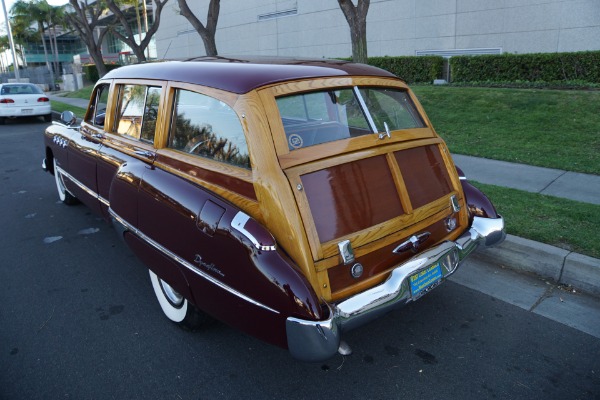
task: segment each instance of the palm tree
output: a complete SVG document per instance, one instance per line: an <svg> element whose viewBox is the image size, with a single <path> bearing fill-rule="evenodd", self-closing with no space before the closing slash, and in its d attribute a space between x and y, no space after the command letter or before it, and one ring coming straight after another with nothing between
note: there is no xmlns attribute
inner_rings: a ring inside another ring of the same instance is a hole
<svg viewBox="0 0 600 400"><path fill-rule="evenodd" d="M46 43L45 32L45 28L44 24L47 20L48 8L51 7L45 0L38 0L30 2L25 0L18 0L11 9L11 14L15 22L30 25L37 23L38 27L38 31L40 35L43 47L47 69L49 70L52 82L54 82L54 70L50 64Z"/></svg>
<svg viewBox="0 0 600 400"><path fill-rule="evenodd" d="M36 0L47 12L47 21L49 29L51 33L51 44L53 44L53 49L55 68L58 72L59 64L59 58L57 41L56 28L57 24L59 26L65 25L64 8L59 6L52 6L47 3L47 0Z"/></svg>
<svg viewBox="0 0 600 400"><path fill-rule="evenodd" d="M26 67L25 46L29 43L34 42L37 35L34 29L31 28L31 24L26 23L26 21L20 20L11 22L14 41L15 43L15 51L20 57L23 61L25 67Z"/></svg>
<svg viewBox="0 0 600 400"><path fill-rule="evenodd" d="M9 41L8 36L0 36L0 71L5 72L9 71L8 70L8 64L9 63L5 62L4 52L10 49Z"/></svg>

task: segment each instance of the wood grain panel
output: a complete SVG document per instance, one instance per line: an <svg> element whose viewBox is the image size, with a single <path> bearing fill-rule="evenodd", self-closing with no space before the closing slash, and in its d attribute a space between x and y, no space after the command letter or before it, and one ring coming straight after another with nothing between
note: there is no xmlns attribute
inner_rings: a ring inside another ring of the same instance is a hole
<svg viewBox="0 0 600 400"><path fill-rule="evenodd" d="M423 206L449 193L453 190L452 186L446 165L440 153L439 146L427 146L417 147L400 151L394 153L397 162L402 172L408 193L413 207L418 208Z"/></svg>
<svg viewBox="0 0 600 400"><path fill-rule="evenodd" d="M385 157L377 156L320 170L301 176L302 182L320 241L325 242L384 222L404 213L398 197L397 191Z"/></svg>

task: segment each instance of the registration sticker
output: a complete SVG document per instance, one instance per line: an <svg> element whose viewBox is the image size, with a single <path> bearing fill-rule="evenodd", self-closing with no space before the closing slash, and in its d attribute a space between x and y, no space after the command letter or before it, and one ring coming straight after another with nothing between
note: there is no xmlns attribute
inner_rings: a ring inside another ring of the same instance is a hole
<svg viewBox="0 0 600 400"><path fill-rule="evenodd" d="M442 276L441 268L439 263L434 265L411 276L409 279L412 293L413 297L417 297L422 295L434 287L438 285L441 280Z"/></svg>

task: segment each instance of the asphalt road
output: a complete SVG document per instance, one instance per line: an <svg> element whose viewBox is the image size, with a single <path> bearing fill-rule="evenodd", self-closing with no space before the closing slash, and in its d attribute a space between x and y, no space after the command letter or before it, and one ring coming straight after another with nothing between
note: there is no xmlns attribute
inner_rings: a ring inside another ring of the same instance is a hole
<svg viewBox="0 0 600 400"><path fill-rule="evenodd" d="M296 362L286 351L263 343L219 323L195 333L184 331L164 318L153 293L147 271L118 238L112 228L82 205L69 207L58 202L53 177L40 169L43 154L42 135L45 124L31 119L0 126L0 302L0 399L276 399L367 399L600 399L600 339L453 282L447 282L417 302L346 335L355 353L348 357L336 356L326 362L311 364Z"/></svg>

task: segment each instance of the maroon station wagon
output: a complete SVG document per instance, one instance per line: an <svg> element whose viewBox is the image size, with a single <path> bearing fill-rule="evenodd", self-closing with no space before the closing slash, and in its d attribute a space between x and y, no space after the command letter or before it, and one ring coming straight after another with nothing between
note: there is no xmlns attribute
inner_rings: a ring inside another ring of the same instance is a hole
<svg viewBox="0 0 600 400"><path fill-rule="evenodd" d="M203 58L186 61L127 66L111 71L96 84L82 125L73 127L72 113L63 113L63 123L55 123L46 130L44 169L53 174L60 199L67 205L80 201L112 223L128 246L148 267L155 294L164 313L171 321L195 327L211 316L260 339L288 349L294 358L307 361L326 360L337 352L348 355L352 350L342 339L344 332L425 295L456 271L462 260L477 248L498 244L505 238L504 223L489 200L457 170L443 140L438 135L412 91L401 79L381 69L343 61Z"/></svg>

